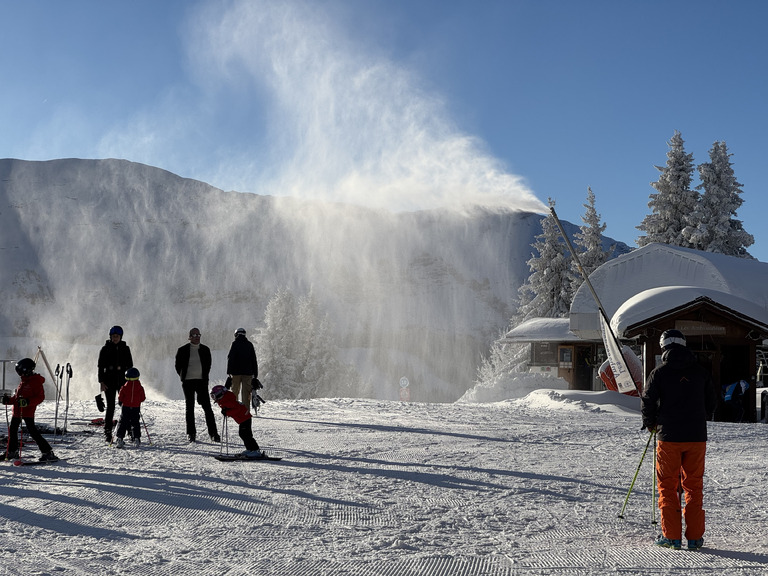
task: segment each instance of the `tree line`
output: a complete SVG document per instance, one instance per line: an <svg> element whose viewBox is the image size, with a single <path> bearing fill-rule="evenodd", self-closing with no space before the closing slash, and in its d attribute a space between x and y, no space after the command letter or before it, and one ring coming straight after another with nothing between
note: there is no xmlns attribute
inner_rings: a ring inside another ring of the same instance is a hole
<svg viewBox="0 0 768 576"><path fill-rule="evenodd" d="M742 186L736 178L725 141L715 141L709 152L709 161L695 166L692 154L686 153L681 133L676 131L668 144L667 163L656 167L660 171L659 179L651 184L655 192L650 194L648 205L651 211L636 228L644 233L636 239L639 247L656 242L744 258L753 258L746 249L754 243L754 237L744 230L742 221L737 218L737 211L742 205ZM568 316L573 296L584 280L562 237L551 213L542 220L542 233L534 238L532 257L527 262L530 272L528 279L520 286L517 297L517 312L510 321L510 325L492 345L489 355L481 359L476 384L490 384L512 373L526 371L529 345L512 345L504 342L504 333L530 318L555 318ZM612 257L616 246L604 251L602 235L606 228L595 208L595 195L589 187L580 231L574 235L573 243L585 273L589 274ZM699 175L700 183L692 188L695 169ZM550 197L549 203L552 207L556 204Z"/></svg>

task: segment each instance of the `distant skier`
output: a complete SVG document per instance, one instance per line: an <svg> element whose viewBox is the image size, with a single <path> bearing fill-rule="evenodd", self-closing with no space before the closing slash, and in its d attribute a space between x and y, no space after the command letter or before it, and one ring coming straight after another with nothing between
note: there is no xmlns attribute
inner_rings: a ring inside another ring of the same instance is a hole
<svg viewBox="0 0 768 576"><path fill-rule="evenodd" d="M247 406L239 402L233 392L220 385L212 387L211 395L212 399L217 403L225 417L229 417L235 420L239 425L239 435L247 449L240 455L249 458L258 458L262 456L259 446L253 436L252 427L252 416Z"/></svg>
<svg viewBox="0 0 768 576"><path fill-rule="evenodd" d="M236 397L241 393L241 386L242 390L241 400L243 404L250 405L252 393L253 385L258 377L258 365L255 350L253 344L246 338L246 332L244 328L238 328L234 334L234 340L231 345L227 358L227 373L232 379L232 390Z"/></svg>
<svg viewBox="0 0 768 576"><path fill-rule="evenodd" d="M133 444L137 447L141 444L140 409L142 403L146 398L144 389L139 379L140 373L137 368L133 367L126 371L125 376L126 382L121 388L118 395L118 399L122 407L120 421L116 433L116 448L123 448L126 431L130 428L132 432Z"/></svg>
<svg viewBox="0 0 768 576"><path fill-rule="evenodd" d="M133 362L130 349L123 341L123 329L119 326L113 326L109 333L110 338L105 343L100 352L98 360L98 380L100 387L106 398L106 412L104 420L104 430L107 443L112 443L112 432L116 395L125 382L125 373L127 369L133 367Z"/></svg>
<svg viewBox="0 0 768 576"><path fill-rule="evenodd" d="M655 541L658 546L680 549L682 540L682 517L684 513L686 528L685 533L689 550L701 548L705 529L705 512L703 508L703 482L707 436L707 421L714 411L716 398L711 376L686 346L686 339L682 332L673 329L664 331L661 336L662 363L650 373L641 400L642 421L645 428L652 432L656 430L658 439L656 472L658 485L662 535ZM685 508L682 514L678 488L681 484L685 494Z"/></svg>
<svg viewBox="0 0 768 576"><path fill-rule="evenodd" d="M14 460L19 458L19 447L18 430L23 419L29 434L35 442L42 453L39 461L55 461L59 459L53 452L50 445L40 433L37 428L34 419L36 408L46 398L43 385L45 378L41 375L35 372L36 364L31 358L24 358L17 363L15 368L17 373L22 379L13 396L3 395L1 404L14 406L10 423L8 443L5 455L5 460Z"/></svg>

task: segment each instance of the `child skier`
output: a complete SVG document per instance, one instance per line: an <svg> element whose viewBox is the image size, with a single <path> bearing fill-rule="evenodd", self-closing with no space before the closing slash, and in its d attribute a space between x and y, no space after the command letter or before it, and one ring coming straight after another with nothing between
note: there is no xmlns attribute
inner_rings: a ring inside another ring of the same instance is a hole
<svg viewBox="0 0 768 576"><path fill-rule="evenodd" d="M17 373L22 379L13 396L3 395L1 404L14 406L9 428L7 449L5 455L5 460L14 460L19 458L19 447L18 430L23 419L29 433L32 438L36 443L42 454L38 461L55 461L59 459L53 452L50 445L37 429L34 418L36 407L44 400L45 396L43 384L46 378L35 372L36 364L31 358L24 358L19 361L15 367Z"/></svg>
<svg viewBox="0 0 768 576"><path fill-rule="evenodd" d="M132 367L125 372L126 383L120 388L118 395L118 399L122 407L120 420L116 434L116 448L123 448L125 444L124 439L127 429L130 427L132 431L133 445L137 447L141 445L140 410L141 403L146 399L145 392L139 379L140 374L138 369Z"/></svg>
<svg viewBox="0 0 768 576"><path fill-rule="evenodd" d="M239 455L246 458L262 458L263 454L260 450L258 444L253 436L252 427L252 417L247 406L239 402L236 395L232 391L228 390L223 386L217 385L212 388L211 397L221 409L224 416L233 418L239 425L239 435L245 446L246 450Z"/></svg>

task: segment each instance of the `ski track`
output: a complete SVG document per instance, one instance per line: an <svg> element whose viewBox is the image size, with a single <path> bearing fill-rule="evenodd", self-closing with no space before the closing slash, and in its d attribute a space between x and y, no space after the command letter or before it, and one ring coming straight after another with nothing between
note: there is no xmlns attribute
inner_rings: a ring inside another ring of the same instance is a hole
<svg viewBox="0 0 768 576"><path fill-rule="evenodd" d="M762 446L765 428L759 425L712 424L704 492L708 526L706 549L697 552L661 550L651 544L658 529L652 526L650 450L622 520L617 517L648 436L638 431L639 417L590 409L562 412L533 408L521 402L437 405L338 399L269 403L254 422L254 435L268 453L284 457L280 462L217 462L211 455L243 450L234 426L229 427L229 447L206 442L187 445L183 431L183 402L149 402L142 408L153 443L121 450L104 446L100 429L86 426L87 418L71 424L65 443L58 439L53 448L66 461L46 467L17 467L1 463L0 550L7 561L0 565L0 574L84 574L223 575L285 574L298 575L442 576L732 574L743 576L768 574L768 546L763 535L768 515L757 479L763 479L764 459L750 446ZM40 408L38 422L52 421L52 405ZM34 445L22 449L27 458L39 455ZM78 405L73 410L88 415L88 406ZM200 433L205 430L201 414L197 414Z"/></svg>

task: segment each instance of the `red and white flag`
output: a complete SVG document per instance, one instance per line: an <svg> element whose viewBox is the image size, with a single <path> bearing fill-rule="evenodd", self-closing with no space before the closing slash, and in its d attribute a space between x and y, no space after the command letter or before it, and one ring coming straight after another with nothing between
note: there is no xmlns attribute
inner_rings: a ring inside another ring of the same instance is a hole
<svg viewBox="0 0 768 576"><path fill-rule="evenodd" d="M610 366L619 392L624 393L630 392L637 389L629 369L622 355L617 342L611 330L606 321L604 314L600 313L601 328L602 336Z"/></svg>

